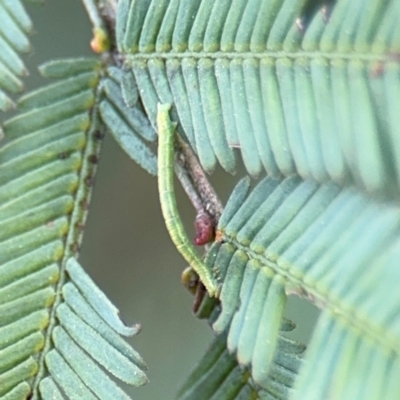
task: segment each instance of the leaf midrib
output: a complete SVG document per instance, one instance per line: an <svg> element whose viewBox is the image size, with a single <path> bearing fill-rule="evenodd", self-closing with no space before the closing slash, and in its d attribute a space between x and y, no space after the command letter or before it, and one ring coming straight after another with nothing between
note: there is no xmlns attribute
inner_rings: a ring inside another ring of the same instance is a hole
<svg viewBox="0 0 400 400"><path fill-rule="evenodd" d="M190 51L178 52L174 51L164 52L142 52L125 54L124 56L127 61L158 59L184 59L188 58L201 59L207 58L216 59L266 59L270 58L275 59L307 59L311 60L316 59L340 60L372 62L399 62L395 55L386 53L376 53L336 52L304 51L292 52L283 50L281 51L250 52L225 52L221 51L213 52L200 52Z"/></svg>
<svg viewBox="0 0 400 400"><path fill-rule="evenodd" d="M225 243L230 243L234 245L236 249L245 251L249 258L261 262L264 267L270 268L290 284L285 287L287 295L294 294L310 302L321 309L329 309L339 320L339 318L350 328L379 343L384 349L388 349L400 355L400 338L386 326L375 323L365 315L361 314L356 307L350 306L338 297L329 293L325 294L321 293L316 287L307 283L301 278L292 274L290 270L283 269L278 265L252 250L249 247L242 244L231 237L224 234L221 240Z"/></svg>
<svg viewBox="0 0 400 400"><path fill-rule="evenodd" d="M90 110L90 119L92 123L89 129L87 129L85 134L87 138L85 146L81 151L83 165L78 173L79 179L79 185L74 197L74 205L73 210L69 218L69 230L64 245L64 254L59 264L60 268L60 277L54 288L55 292L55 298L50 313L49 324L45 331L45 343L38 360L39 367L36 375L32 383L33 393L33 399L38 398L38 389L40 382L43 378L45 369L44 365L46 354L52 349L52 334L53 330L58 324L56 321L56 314L57 306L62 303L62 288L67 280L65 269L66 261L72 256L76 256L82 239L82 227L85 223L87 215L87 205L91 196L91 185L87 186L86 181L88 177L92 178L95 174L97 167L96 163L91 163L90 156L95 155L98 157L101 149L101 142L94 137L94 133L98 127L95 118L96 110Z"/></svg>

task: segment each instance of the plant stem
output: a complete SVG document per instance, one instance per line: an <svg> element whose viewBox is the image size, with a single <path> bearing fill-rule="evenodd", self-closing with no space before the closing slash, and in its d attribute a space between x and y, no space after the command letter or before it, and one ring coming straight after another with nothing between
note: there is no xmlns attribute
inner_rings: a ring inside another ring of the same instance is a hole
<svg viewBox="0 0 400 400"><path fill-rule="evenodd" d="M206 211L215 221L217 223L223 210L222 204L219 198L207 177L190 146L178 135L178 154L176 163L174 164L180 167L175 167L175 171L179 180L183 188L187 194L197 212Z"/></svg>
<svg viewBox="0 0 400 400"><path fill-rule="evenodd" d="M100 28L104 30L106 30L105 24L104 23L101 17L95 0L82 0L82 2L84 6L85 7L90 20L91 21L94 28Z"/></svg>

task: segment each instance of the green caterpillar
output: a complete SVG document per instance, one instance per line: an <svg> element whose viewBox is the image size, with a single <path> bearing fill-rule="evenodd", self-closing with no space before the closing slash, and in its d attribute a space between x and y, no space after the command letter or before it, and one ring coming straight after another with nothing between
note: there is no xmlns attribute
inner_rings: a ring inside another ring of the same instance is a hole
<svg viewBox="0 0 400 400"><path fill-rule="evenodd" d="M157 124L158 130L158 184L161 207L166 226L173 242L178 250L189 264L196 272L207 290L210 296L217 296L218 290L218 286L216 282L188 238L178 212L174 189L174 139L176 124L171 121L169 117L170 104L158 104Z"/></svg>

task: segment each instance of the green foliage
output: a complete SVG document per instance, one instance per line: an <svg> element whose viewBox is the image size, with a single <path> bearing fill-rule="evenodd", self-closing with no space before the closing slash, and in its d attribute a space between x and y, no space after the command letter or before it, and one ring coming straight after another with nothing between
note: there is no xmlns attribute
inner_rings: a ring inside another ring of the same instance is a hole
<svg viewBox="0 0 400 400"><path fill-rule="evenodd" d="M242 182L233 194L220 221L217 236L230 255L223 271L217 257L209 270L223 283L220 298L222 308L212 325L218 335L228 329L227 348L236 352L239 363L251 367L252 378L261 386L268 385L272 359L277 352L279 326L287 294L296 294L308 298L324 309L294 398L320 399L329 396L342 399L396 397L395 382L385 372L368 379L373 361L373 371L397 370L399 344L396 329L385 316L394 315L399 306L398 295L388 303L388 293L396 293L396 260L399 225L397 207L368 197L394 199L398 197L399 157L397 116L399 109L399 62L393 54L399 49L399 31L391 24L400 16L398 2L358 1L319 2L279 0L238 1L227 2L131 1L126 28L120 30L119 48L126 53L125 68L132 68L149 119L156 125L157 103L173 103L172 114L206 171L212 172L218 161L227 172L235 169L232 147L239 147L247 172L256 178L263 170L271 177L262 181L245 203L247 182ZM361 378L373 384L353 387ZM276 398L287 398L288 394L281 390ZM316 364L321 378L315 383ZM322 350L328 340L332 347L327 351Z"/></svg>
<svg viewBox="0 0 400 400"><path fill-rule="evenodd" d="M320 399L328 393L334 398L378 398L383 386L398 385L397 379L383 374L375 375L367 393L360 395L354 394L353 382L361 377L367 382L371 367L366 359L381 371L398 367L399 361L400 336L396 324L389 319L399 310L400 296L396 288L398 284L398 263L400 215L397 207L377 202L367 198L351 188L342 189L333 183L319 185L312 181L302 181L298 178L290 178L280 181L267 177L262 180L244 201L236 201L246 193L246 180L239 183L221 217L217 235L222 244L214 261L210 267L223 281L220 299L222 310L212 326L216 334L228 330L227 348L236 353L240 364L252 366L252 378L262 386L268 383L269 366L278 342L278 330L287 294L297 294L310 299L324 310L315 331L294 398ZM398 391L392 390L384 398L396 398ZM315 382L316 364L320 378ZM363 386L357 388L361 393Z"/></svg>
<svg viewBox="0 0 400 400"><path fill-rule="evenodd" d="M206 398L211 400L230 399L244 400L245 399L272 399L272 395L255 384L252 380L249 370L240 367L237 362L234 355L230 354L225 345L226 335L217 336L199 363L191 373L184 385L179 389L178 398L180 400L188 399L193 400L200 400Z"/></svg>
<svg viewBox="0 0 400 400"><path fill-rule="evenodd" d="M159 130L160 190L164 206L173 207L173 142L160 122L177 123L177 132L194 149L205 172L213 172L218 162L227 172L235 173L237 147L250 177L267 174L252 191L249 177L238 182L218 223L216 239L207 253L206 264L199 260L202 274L221 285L218 299L204 293L195 315L207 319L217 337L179 392L179 399L341 399L397 399L399 391L400 350L398 275L400 216L398 202L400 175L400 134L397 119L400 111L399 0L234 0L230 1L120 0L116 11L114 53L105 54L102 63L95 59L54 60L40 68L43 75L59 81L19 98L20 113L2 124L6 139L0 153L0 397L20 400L32 393L34 398L128 398L101 369L134 386L146 383L144 362L119 336L136 334L138 329L124 326L104 295L95 287L76 261L86 215L102 129L106 127L129 156L151 174L157 175L157 158L153 151ZM20 92L25 69L18 53L28 51L31 23L19 1L1 0L0 5L0 108L7 111L13 104L6 93ZM308 299L323 310L308 349L284 335L295 327L283 315L288 294ZM93 0L84 0L92 20L107 40L105 26ZM172 234L176 233L176 207L165 214ZM171 122L157 110L158 104L171 104ZM105 16L116 3L101 1Z"/></svg>
<svg viewBox="0 0 400 400"><path fill-rule="evenodd" d="M282 317L286 296L284 292L284 281L269 268L265 267L259 262L249 258L245 252L226 242L221 244L217 242L211 248L207 257L206 263L222 284L220 299L220 305L206 294L197 311L198 318L207 318L217 336L214 346L221 349L224 342L224 349L217 355L222 359L217 359L213 350L207 354L185 383L180 392L183 398L189 394L203 390L211 391L212 398L219 399L266 399L275 398L284 399L293 394L293 386L296 376L303 362L301 355L305 351L305 346L286 337L283 333L292 331L295 327L293 323ZM240 376L237 386L225 392L222 388L226 386L231 387L230 382L232 378L227 378L229 372ZM216 366L208 367L211 358ZM215 383L214 376L221 374ZM220 370L217 374L216 369Z"/></svg>
<svg viewBox="0 0 400 400"><path fill-rule="evenodd" d="M147 379L143 371L146 367L143 361L119 335L130 336L138 333L138 327L126 327L119 319L118 312L84 272L74 258L78 254L100 146L99 124L95 104L99 85L101 64L97 60L75 59L48 63L40 68L45 75L63 79L23 96L18 103L22 113L4 122L3 127L7 141L0 150L0 255L0 394L1 398L22 399L31 394L36 398L48 399L63 398L62 392L70 398L128 399L127 395L109 378L104 369L120 380L136 386L146 383Z"/></svg>
<svg viewBox="0 0 400 400"><path fill-rule="evenodd" d="M274 177L298 174L304 179L311 178L321 183L330 179L340 184L353 184L376 195L395 196L399 195L400 155L397 115L399 108L399 65L395 55L399 48L398 30L393 25L400 15L398 1L384 2L369 0L327 2L279 0L192 2L142 0L131 2L126 28L117 39L126 56L126 66L133 70L140 92L147 114L155 127L157 102L174 104L173 119L179 121L190 144L195 149L204 168L211 173L218 162L231 173L235 166L232 147L239 147L248 173L256 177L263 171Z"/></svg>
<svg viewBox="0 0 400 400"><path fill-rule="evenodd" d="M27 71L19 54L29 52L30 48L29 40L27 36L33 29L32 23L23 6L20 0L5 0L0 3L0 14L1 18L0 35L0 110L6 111L14 107L13 101L7 96L7 92L14 94L23 91L23 84L20 78L26 75Z"/></svg>
<svg viewBox="0 0 400 400"><path fill-rule="evenodd" d="M133 77L129 71L123 71L114 67L110 67L107 71L109 77L103 80L101 85L105 99L100 103L99 110L103 121L115 139L126 153L143 168L153 175L157 175L157 161L156 157L146 142L154 142L157 136L155 131L150 124L141 107L137 102L138 96L136 87L131 79Z"/></svg>

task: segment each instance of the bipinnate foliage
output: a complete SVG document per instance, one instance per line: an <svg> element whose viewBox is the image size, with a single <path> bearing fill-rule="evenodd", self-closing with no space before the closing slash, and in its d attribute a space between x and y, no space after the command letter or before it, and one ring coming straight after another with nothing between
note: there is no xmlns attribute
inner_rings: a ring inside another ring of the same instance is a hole
<svg viewBox="0 0 400 400"><path fill-rule="evenodd" d="M104 1L99 3L108 24L115 20L115 39L110 33L111 49L101 61L87 59L54 61L41 68L44 75L60 80L19 99L20 114L2 124L6 140L0 151L0 263L0 347L0 395L21 399L31 393L38 398L126 398L97 364L122 380L137 386L146 381L143 361L117 334L134 334L137 330L122 325L113 309L76 262L102 130L106 127L129 156L151 174L156 175L157 104L171 104L170 119L177 124L177 133L193 148L203 169L211 174L219 163L228 172L235 173L237 152L241 154L248 175L260 179L253 188L249 176L237 182L218 223L215 240L207 253L205 266L221 287L217 297L197 298L196 316L207 320L217 337L177 394L180 400L320 399L397 399L400 392L399 255L400 130L397 120L400 112L400 2L396 0L217 0L213 1L147 0ZM0 88L12 93L21 87L19 79L23 72L17 53L28 49L23 44L31 25L19 2L0 1L0 15L14 23L0 30L0 48L14 57L0 56L0 68L6 68L14 79L0 79ZM308 349L284 335L296 326L283 317L288 294L303 297L322 310ZM2 91L0 105L5 110L13 104ZM82 363L91 363L90 373L81 368ZM105 386L94 385L101 379Z"/></svg>
<svg viewBox="0 0 400 400"><path fill-rule="evenodd" d="M0 110L6 111L16 106L7 93L17 94L23 90L23 85L21 78L27 74L27 70L19 54L29 52L31 47L27 35L32 32L33 26L29 17L20 1L8 0L3 0L0 4L0 13L1 17L0 32Z"/></svg>
<svg viewBox="0 0 400 400"><path fill-rule="evenodd" d="M172 119L180 121L182 133L196 151L204 168L211 173L218 162L228 171L235 171L234 147L238 147L249 175L258 176L264 171L272 177L295 175L320 182L332 180L341 185L355 185L370 193L394 197L399 196L400 156L397 114L399 107L399 33L395 23L400 14L398 1L339 1L282 0L190 1L121 1L120 7L130 3L126 26L117 38L121 51L125 53L125 65L132 70L139 88L145 109L155 127L157 102L174 104Z"/></svg>
<svg viewBox="0 0 400 400"><path fill-rule="evenodd" d="M143 370L147 367L142 359L120 336L132 336L139 332L139 325L128 327L119 320L118 311L88 277L76 261L84 227L103 133L99 124L96 100L99 96L102 65L97 59L71 59L53 61L41 67L42 74L48 77L57 78L56 82L23 96L18 100L19 114L3 123L5 139L0 152L0 398L5 399L39 398L44 399L80 398L85 399L129 399L108 374L137 387L148 381ZM18 13L22 4L15 2Z"/></svg>
<svg viewBox="0 0 400 400"><path fill-rule="evenodd" d="M248 181L241 182L233 193L219 222L216 241L223 244L210 268L222 284L221 308L212 325L217 335L227 331L227 348L236 354L239 363L250 368L253 382L265 388L272 398L319 399L396 398L400 390L395 371L399 368L399 334L396 320L400 304L396 263L398 257L399 211L396 203L399 195L400 155L397 116L400 110L400 80L398 52L400 47L400 30L394 22L400 15L399 3L395 1L311 1L269 0L204 2L154 1L120 2L120 8L127 7L126 27L117 31L119 50L126 53L124 69L132 69L146 113L156 128L157 103L172 103L171 119L179 121L178 132L189 141L205 171L212 172L218 161L229 173L235 170L234 147L238 147L248 173L255 178L265 171L268 175L247 198ZM280 322L287 294L297 294L310 300L323 310L293 394L286 383L273 390L266 389L269 383L278 381L269 375L274 357L280 357L279 336Z"/></svg>

